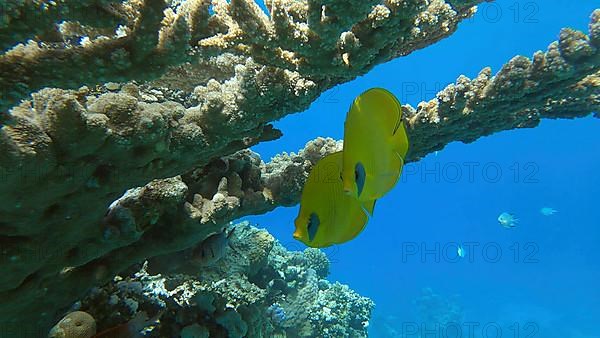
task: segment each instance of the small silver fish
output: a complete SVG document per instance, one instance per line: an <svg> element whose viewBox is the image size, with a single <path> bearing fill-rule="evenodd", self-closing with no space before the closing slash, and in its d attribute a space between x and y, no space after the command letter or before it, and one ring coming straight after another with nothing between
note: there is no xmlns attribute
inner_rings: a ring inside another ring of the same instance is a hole
<svg viewBox="0 0 600 338"><path fill-rule="evenodd" d="M465 251L463 247L461 246L463 245L459 245L457 251L458 257L463 258L465 257Z"/></svg>
<svg viewBox="0 0 600 338"><path fill-rule="evenodd" d="M498 217L498 221L503 227L508 229L516 227L519 221L513 214L506 212L502 212Z"/></svg>
<svg viewBox="0 0 600 338"><path fill-rule="evenodd" d="M550 216L558 212L558 211L550 207L544 207L540 209L540 213L545 216Z"/></svg>
<svg viewBox="0 0 600 338"><path fill-rule="evenodd" d="M212 234L194 248L192 252L192 262L201 266L207 266L215 264L218 261L225 255L227 247L231 246L230 239L235 229L234 227L227 233L225 228L220 232Z"/></svg>

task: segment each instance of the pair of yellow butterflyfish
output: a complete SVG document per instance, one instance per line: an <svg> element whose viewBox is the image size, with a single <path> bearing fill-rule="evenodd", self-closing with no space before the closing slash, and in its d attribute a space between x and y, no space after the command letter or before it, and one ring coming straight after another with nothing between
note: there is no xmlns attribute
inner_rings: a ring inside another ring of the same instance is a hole
<svg viewBox="0 0 600 338"><path fill-rule="evenodd" d="M342 151L325 156L311 170L302 192L299 214L295 221L296 228L293 237L311 247L325 247L346 242L356 237L364 228L374 210L375 202L393 188L400 176L409 144L402 117L402 111L400 103L392 93L382 88L372 88L358 96L352 104L347 114L344 129L344 143Z"/></svg>

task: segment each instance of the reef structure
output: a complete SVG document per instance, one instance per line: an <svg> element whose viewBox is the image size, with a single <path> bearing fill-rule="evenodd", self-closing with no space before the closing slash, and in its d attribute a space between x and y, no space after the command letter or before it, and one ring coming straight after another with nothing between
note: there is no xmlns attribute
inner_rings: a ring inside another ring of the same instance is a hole
<svg viewBox="0 0 600 338"><path fill-rule="evenodd" d="M23 328L46 332L62 315L62 309L93 287L103 285L132 264L192 247L234 219L298 203L301 188L311 168L321 157L342 147L339 141L317 138L296 154L283 154L266 163L246 148L281 135L268 123L290 113L302 111L325 90L369 71L375 65L422 48L452 34L460 21L474 13L477 1L412 0L408 1L270 1L268 16L253 1L128 1L43 1L39 8L27 2L10 7L0 26L3 48L9 48L0 57L2 126L0 130L0 298L1 327L10 332L22 332ZM412 146L407 160L415 161L453 141L471 142L481 136L508 129L534 127L543 118L575 118L599 111L600 9L592 14L589 34L564 28L557 41L531 59L516 56L494 76L485 68L473 81L463 76L430 101L404 109ZM92 8L102 12L97 23L82 15ZM74 73L68 65L77 65L82 70Z"/></svg>
<svg viewBox="0 0 600 338"><path fill-rule="evenodd" d="M329 270L329 261L325 253L309 247L302 252L287 250L267 232L253 227L246 222L229 226L235 230L231 239L231 252L209 266L196 266L188 258L191 250L170 254L166 260L158 259L147 261L139 271L117 276L105 286L93 289L81 300L76 302L72 308L78 310L65 315L66 319L82 313L92 316L99 331L122 325L142 311L159 316L158 321L143 331L146 337L228 337L233 338L256 337L365 337L373 305L372 301L357 294L344 285L326 281ZM62 321L54 328L54 332L67 332ZM81 335L77 338L88 338L92 335ZM163 273L153 275L152 269ZM58 333L51 338L59 338ZM167 271L164 265L168 263Z"/></svg>
<svg viewBox="0 0 600 338"><path fill-rule="evenodd" d="M459 296L455 295L446 298L436 293L430 288L423 288L421 294L414 302L416 309L418 323L422 325L426 328L436 327L445 330L448 325L464 322L464 312L458 300Z"/></svg>
<svg viewBox="0 0 600 338"><path fill-rule="evenodd" d="M451 295L446 297L435 292L431 288L427 287L422 289L419 296L412 301L414 307L408 312L401 311L406 309L395 309L400 311L395 313L393 309L384 316L375 316L373 319L373 331L369 332L372 336L393 337L423 337L436 334L442 336L449 336L462 329L461 326L465 323L470 321L465 321L465 312L461 304L461 299L459 295Z"/></svg>

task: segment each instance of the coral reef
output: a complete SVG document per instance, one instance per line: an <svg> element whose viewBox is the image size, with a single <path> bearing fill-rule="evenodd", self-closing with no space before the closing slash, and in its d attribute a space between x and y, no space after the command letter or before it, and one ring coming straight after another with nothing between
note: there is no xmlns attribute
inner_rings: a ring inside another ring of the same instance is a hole
<svg viewBox="0 0 600 338"><path fill-rule="evenodd" d="M435 293L431 288L425 288L421 291L421 295L414 302L417 312L418 325L427 328L444 328L449 324L453 323L455 324L464 322L464 313L455 296L447 298Z"/></svg>
<svg viewBox="0 0 600 338"><path fill-rule="evenodd" d="M584 117L600 110L600 10L596 10L592 15L588 36L581 32L566 28L560 32L559 40L550 44L546 52L537 51L531 60L523 56L515 57L502 67L496 75L492 77L491 68L485 68L472 80L464 76L459 77L454 84L448 86L429 101L420 103L416 109L407 105L403 108L408 117L408 131L413 146L410 151L409 160L416 160L431 152L440 150L447 144L454 141L469 143L479 138L499 131L520 128L531 128L537 126L542 118L556 119Z"/></svg>
<svg viewBox="0 0 600 338"><path fill-rule="evenodd" d="M462 333L463 325L469 321L465 322L465 313L460 303L460 299L458 295L454 295L447 297L436 293L430 288L423 288L420 294L412 303L414 307L409 311L405 311L409 309L391 309L379 313L387 313L384 315L374 315L372 330L369 331L370 335L376 337L395 337L402 338L436 336L469 336L473 337L473 331L470 334Z"/></svg>
<svg viewBox="0 0 600 338"><path fill-rule="evenodd" d="M373 306L373 301L358 295L346 286L338 283L332 284L316 273L314 268L321 269L328 263L326 255L313 249L303 252L291 252L284 249L267 231L256 229L245 222L231 226L237 230L231 235L232 247L223 257L212 266L194 267L185 260L188 252L179 252L170 255L171 263L176 264L169 273L156 275L149 274L153 265L161 265L160 260L146 262L139 271L116 277L104 287L92 289L82 300L73 305L80 311L70 313L89 313L96 319L100 330L116 326L127 321L137 313L143 311L160 316L159 323L145 329L145 336L152 337L271 337L278 335L282 337L366 337L366 328Z"/></svg>
<svg viewBox="0 0 600 338"><path fill-rule="evenodd" d="M253 0L215 1L198 0L176 1L153 0L103 1L43 1L26 1L7 7L0 28L1 35L0 48L11 48L0 56L0 111L4 111L31 93L44 87L75 88L84 84L91 86L112 81L149 80L164 74L170 66L186 65L174 71L200 73L190 78L207 77L204 81L188 84L195 86L207 85L206 80L213 79L210 91L218 84L229 86L219 80L219 60L210 60L212 56L230 53L253 58L251 68L263 68L252 82L260 85L262 77L271 77L281 86L273 94L274 86L262 86L261 94L271 100L279 100L286 91L282 85L288 82L294 94L307 104L305 96L316 98L316 87L325 88L360 75L379 63L428 45L454 32L459 21L473 14L475 4L482 1L430 1L422 0L400 1L308 1L267 1L268 15ZM247 100L257 99L236 89L237 94ZM218 74L199 72L211 68ZM244 63L236 62L227 68Z"/></svg>
<svg viewBox="0 0 600 338"><path fill-rule="evenodd" d="M8 33L0 41L2 49L13 46L0 57L0 71L2 99L0 109L8 109L11 104L44 87L56 87L75 88L83 84L105 83L112 80L123 81L134 78L149 79L161 72L167 66L187 61L186 51L189 47L189 33L185 16L203 15L194 9L176 15L168 9L167 3L163 0L127 1L45 1L24 1L9 7L0 26L0 31Z"/></svg>
<svg viewBox="0 0 600 338"><path fill-rule="evenodd" d="M252 1L157 1L61 1L26 1L6 7L6 15L0 18L1 45L7 50L0 57L0 237L0 327L12 337L37 337L59 320L56 312L94 286L104 285L133 264L156 257L156 261L196 245L242 215L266 213L276 207L296 204L308 172L318 159L342 146L332 139L315 139L297 154L283 154L266 163L246 148L281 135L267 123L305 108L325 90L369 71L373 66L424 47L452 34L461 20L471 15L478 1L411 0L407 1L271 1L268 16ZM494 76L486 68L472 81L463 76L433 99L414 108L405 105L408 131L413 145L407 160L413 161L454 141L472 142L479 137L507 129L533 127L543 118L574 118L598 111L600 74L600 9L593 13L589 35L566 28L546 52L535 53L533 60L516 56ZM286 310L285 302L276 302L284 309L286 322L298 320L304 314ZM310 298L315 285L298 283L298 292ZM326 264L317 267L306 277L315 280L326 273ZM264 264L264 256L257 254L247 263L256 268ZM223 323L235 321L235 313L224 315ZM205 332L194 326L187 330L190 335ZM265 234L263 251L271 251Z"/></svg>

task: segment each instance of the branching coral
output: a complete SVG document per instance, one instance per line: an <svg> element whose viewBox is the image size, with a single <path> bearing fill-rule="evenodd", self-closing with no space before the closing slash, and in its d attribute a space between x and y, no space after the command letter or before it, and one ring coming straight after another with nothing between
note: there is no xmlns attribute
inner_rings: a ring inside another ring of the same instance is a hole
<svg viewBox="0 0 600 338"><path fill-rule="evenodd" d="M13 8L0 26L2 33L15 29L16 34L1 41L6 48L29 37L36 40L0 55L1 110L13 107L0 130L0 246L0 287L2 327L23 327L25 322L46 331L54 323L56 310L78 297L92 286L104 284L113 276L138 261L188 249L235 218L297 203L306 175L319 158L342 147L340 142L318 138L297 154L283 155L266 164L246 147L280 136L268 123L285 115L303 110L326 89L365 73L377 64L424 47L452 33L459 21L473 13L475 1L352 1L353 7L342 1L272 1L268 16L250 1L214 1L210 17L206 1L163 2L134 0L123 3L107 1L57 2L64 7L50 7L38 27L28 31L20 14L37 10L27 1L18 9ZM415 108L405 107L412 148L408 159L413 161L453 141L471 142L481 136L508 129L535 126L541 118L572 118L598 111L600 11L593 13L589 36L566 28L546 53L537 53L531 61L521 56L510 61L494 78L487 68L474 80L462 77L431 100ZM101 8L96 23L74 14L88 8ZM49 31L59 42L47 44ZM260 266L259 256L247 266ZM57 28L58 17L68 20ZM125 82L157 78L150 82ZM130 188L120 201L110 204ZM107 81L125 81L94 86Z"/></svg>
<svg viewBox="0 0 600 338"><path fill-rule="evenodd" d="M434 151L439 150L452 141L472 142L479 138L499 131L520 128L536 127L542 118L573 118L586 116L600 109L600 10L596 10L592 16L589 36L571 29L562 29L559 41L551 43L546 52L536 52L532 60L519 55L510 61L493 77L490 68L484 68L474 80L461 76L455 83L448 86L429 102L423 102L415 109L409 106L404 107L408 117L409 134L413 145L409 156L412 161Z"/></svg>

